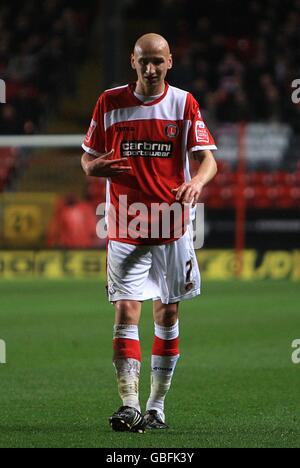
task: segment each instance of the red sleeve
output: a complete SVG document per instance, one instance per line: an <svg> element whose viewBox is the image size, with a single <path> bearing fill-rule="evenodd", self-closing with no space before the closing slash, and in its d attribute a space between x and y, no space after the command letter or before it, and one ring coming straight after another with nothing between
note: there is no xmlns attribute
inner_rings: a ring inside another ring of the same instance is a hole
<svg viewBox="0 0 300 468"><path fill-rule="evenodd" d="M188 94L186 103L185 114L185 119L190 121L191 125L188 133L187 146L188 151L192 156L192 152L206 149L213 150L217 149L215 142L209 130L205 124L202 118L198 102L195 99L191 94Z"/></svg>
<svg viewBox="0 0 300 468"><path fill-rule="evenodd" d="M105 138L103 104L103 94L97 102L94 111L90 126L84 141L82 147L84 151L92 155L97 156L105 152Z"/></svg>

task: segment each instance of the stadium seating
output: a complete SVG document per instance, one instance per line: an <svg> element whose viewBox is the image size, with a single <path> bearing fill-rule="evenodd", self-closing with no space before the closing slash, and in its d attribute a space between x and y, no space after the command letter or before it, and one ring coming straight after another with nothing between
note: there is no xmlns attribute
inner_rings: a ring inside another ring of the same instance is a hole
<svg viewBox="0 0 300 468"><path fill-rule="evenodd" d="M209 209L233 208L236 203L237 197L243 196L249 208L264 209L278 209L282 208L291 209L300 207L300 171L296 173L292 173L283 171L277 172L249 172L245 177L245 184L241 195L237 186L238 179L238 175L236 171L229 171L227 168L227 172L219 173L214 180L204 190L201 199ZM88 193L93 204L97 205L105 200L105 184L96 178L92 177L88 179Z"/></svg>

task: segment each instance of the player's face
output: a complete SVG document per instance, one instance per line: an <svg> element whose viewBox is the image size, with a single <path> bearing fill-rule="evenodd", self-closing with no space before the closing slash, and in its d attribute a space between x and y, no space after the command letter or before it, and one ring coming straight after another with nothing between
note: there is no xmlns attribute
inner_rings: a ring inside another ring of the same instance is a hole
<svg viewBox="0 0 300 468"><path fill-rule="evenodd" d="M155 48L146 50L138 47L132 55L131 60L132 68L136 70L138 78L138 83L141 87L143 91L159 92L164 83L167 72L172 66L172 56L168 51L162 48L158 49Z"/></svg>

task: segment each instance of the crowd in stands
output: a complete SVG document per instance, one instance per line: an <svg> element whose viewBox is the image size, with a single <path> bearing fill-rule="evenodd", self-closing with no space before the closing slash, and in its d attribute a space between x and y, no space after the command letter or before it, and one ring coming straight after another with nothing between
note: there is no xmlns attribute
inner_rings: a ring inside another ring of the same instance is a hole
<svg viewBox="0 0 300 468"><path fill-rule="evenodd" d="M94 0L87 2L83 0L72 1L68 0L47 0L43 1L33 0L25 1L15 0L11 2L1 2L0 9L0 78L6 82L6 98L7 104L0 106L0 134L32 134L42 129L49 114L56 106L60 96L67 92L71 93L75 91L76 65L81 62L86 53L86 38L96 2Z"/></svg>
<svg viewBox="0 0 300 468"><path fill-rule="evenodd" d="M76 94L76 78L79 65L87 54L87 44L97 2L92 0L87 3L83 0L47 0L43 1L35 0L22 1L15 0L11 2L1 2L0 7L0 78L6 82L6 105L0 105L0 135L24 134L29 135L41 132L45 129L48 117L56 110L61 96L66 93ZM0 192L11 187L14 176L18 171L21 159L16 149L0 149Z"/></svg>
<svg viewBox="0 0 300 468"><path fill-rule="evenodd" d="M294 104L291 99L292 89L291 84L296 78L300 79L300 63L299 59L300 41L300 0L250 0L245 2L236 0L215 0L204 2L189 0L153 0L147 12L147 17L159 19L160 31L169 40L175 60L175 66L169 76L169 81L178 86L190 90L199 101L202 109L214 122L262 121L267 122L282 121L291 123L296 130L300 131L300 104ZM127 12L127 18L137 18L142 15L138 0L130 0Z"/></svg>
<svg viewBox="0 0 300 468"><path fill-rule="evenodd" d="M152 0L146 15L139 0L124 0L123 21L147 20L157 25L156 31L168 38L174 59L174 67L167 77L171 84L191 91L199 102L204 118L213 129L218 123L257 122L282 122L290 124L296 133L300 134L300 105L292 102L292 82L300 77L300 0L250 0L246 2L235 0L213 0L206 2L194 0ZM86 53L86 46L98 1L72 0L29 0L25 2L0 2L0 78L6 81L7 104L0 106L0 134L33 134L43 130L50 112L55 111L63 93L76 93L76 72ZM234 168L221 161L218 175L202 194L202 201L211 209L233 209L238 196L243 196L249 208L260 209L300 209L300 164L293 173L281 169L273 173L253 171L247 174L242 185L239 180L239 175ZM97 178L87 178L87 199L80 200L70 194L59 201L48 229L45 244L49 247L85 248L100 246L95 230L96 219L95 208L105 197L105 184ZM0 192L9 189L21 160L15 149L0 150Z"/></svg>
<svg viewBox="0 0 300 468"><path fill-rule="evenodd" d="M147 19L152 17L171 44L175 65L168 78L178 86L191 90L199 101L203 110L218 122L258 121L288 121L300 131L300 106L291 101L292 81L300 77L300 69L298 52L300 48L300 0L251 0L244 2L233 0L213 0L209 2L199 2L195 0L153 0L147 12ZM0 77L6 81L8 104L0 107L0 122L1 134L23 133L31 134L41 127L46 111L55 105L61 93L75 89L74 79L76 66L85 54L85 40L94 11L96 1L46 0L42 2L31 0L24 2L17 0L11 3L6 2L0 6ZM127 10L123 20L145 18L138 0L126 0Z"/></svg>

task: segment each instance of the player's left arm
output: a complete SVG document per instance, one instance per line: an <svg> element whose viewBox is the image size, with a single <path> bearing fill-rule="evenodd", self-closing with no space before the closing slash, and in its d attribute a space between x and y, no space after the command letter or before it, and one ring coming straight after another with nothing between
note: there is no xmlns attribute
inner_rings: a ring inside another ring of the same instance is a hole
<svg viewBox="0 0 300 468"><path fill-rule="evenodd" d="M200 150L193 153L193 157L198 160L199 160L200 164L199 168L195 176L188 182L183 183L182 185L177 188L172 190L172 193L176 194L176 201L180 201L183 203L192 203L193 207L198 201L204 186L210 182L214 178L217 173L217 164L214 157L212 152L209 150Z"/></svg>

